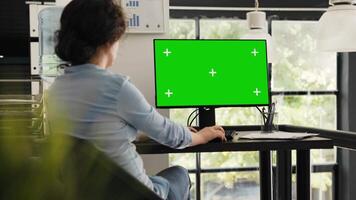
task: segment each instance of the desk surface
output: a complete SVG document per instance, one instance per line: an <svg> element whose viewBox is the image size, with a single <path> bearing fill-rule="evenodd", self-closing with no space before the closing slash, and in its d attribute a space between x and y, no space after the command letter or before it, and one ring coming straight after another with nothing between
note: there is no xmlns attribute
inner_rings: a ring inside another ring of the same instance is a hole
<svg viewBox="0 0 356 200"><path fill-rule="evenodd" d="M320 137L313 137L300 140L250 140L242 139L230 141L223 143L209 143L183 149L173 149L160 144L152 140L147 141L143 142L136 142L137 151L141 154L151 154L174 153L213 152L234 151L253 151L276 150L289 150L294 149L298 150L303 149L326 149L333 148L334 145L332 140ZM244 130L239 133L243 134Z"/></svg>
<svg viewBox="0 0 356 200"><path fill-rule="evenodd" d="M297 150L297 200L310 200L310 149L320 149L333 148L334 144L334 140L321 137L312 137L300 140L247 140L243 139L229 141L225 143L210 143L178 150L164 146L153 141L141 142L136 142L137 151L142 154L180 153L209 152L236 151L259 151L260 167L260 200L272 200L272 177L271 173L272 169L271 158L271 150L277 150L276 191L276 199L288 200L292 200L292 173L291 150ZM316 129L314 130L302 127L282 126L279 129L286 132L296 132L321 133L323 132ZM261 129L257 126L244 126L236 127L224 127L225 130L230 129L237 130L240 135L253 132ZM200 196L200 190L196 191ZM324 130L322 135L326 135Z"/></svg>

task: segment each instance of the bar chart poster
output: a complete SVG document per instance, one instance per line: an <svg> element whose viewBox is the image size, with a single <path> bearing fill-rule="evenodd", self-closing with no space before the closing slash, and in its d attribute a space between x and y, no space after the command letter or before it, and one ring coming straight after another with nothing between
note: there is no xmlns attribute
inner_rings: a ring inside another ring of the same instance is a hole
<svg viewBox="0 0 356 200"><path fill-rule="evenodd" d="M126 21L128 29L127 32L130 33L164 33L166 30L166 24L168 21L168 3L164 0L122 0L121 5L124 9L127 16L127 21Z"/></svg>
<svg viewBox="0 0 356 200"><path fill-rule="evenodd" d="M129 28L140 27L140 22L139 24L140 20L140 16L136 14L132 14L132 17L130 18L129 19L127 23L127 24Z"/></svg>

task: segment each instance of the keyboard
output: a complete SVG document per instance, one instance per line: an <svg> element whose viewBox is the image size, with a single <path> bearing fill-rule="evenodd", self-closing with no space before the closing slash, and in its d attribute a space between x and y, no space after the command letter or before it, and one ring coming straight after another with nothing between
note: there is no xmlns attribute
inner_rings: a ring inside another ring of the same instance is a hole
<svg viewBox="0 0 356 200"><path fill-rule="evenodd" d="M239 133L236 130L232 129L225 129L225 136L227 140L227 141L231 141L233 139L234 135L236 135ZM211 142L223 142L218 138L215 139L210 141ZM198 127L194 127L195 129L199 131L201 129Z"/></svg>
<svg viewBox="0 0 356 200"><path fill-rule="evenodd" d="M227 140L227 141L231 141L234 137L235 134L236 136L238 132L235 130L225 130L225 136ZM210 143L222 142L220 138L216 138L212 140L211 139Z"/></svg>

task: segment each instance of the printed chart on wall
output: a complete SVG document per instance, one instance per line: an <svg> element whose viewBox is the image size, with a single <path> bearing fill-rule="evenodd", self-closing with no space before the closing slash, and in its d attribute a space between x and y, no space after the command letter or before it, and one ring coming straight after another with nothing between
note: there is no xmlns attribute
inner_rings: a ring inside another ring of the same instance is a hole
<svg viewBox="0 0 356 200"><path fill-rule="evenodd" d="M167 13L165 7L165 0L122 0L121 5L124 9L127 16L127 24L128 28L127 33L164 33L166 29ZM168 5L167 8L168 10Z"/></svg>

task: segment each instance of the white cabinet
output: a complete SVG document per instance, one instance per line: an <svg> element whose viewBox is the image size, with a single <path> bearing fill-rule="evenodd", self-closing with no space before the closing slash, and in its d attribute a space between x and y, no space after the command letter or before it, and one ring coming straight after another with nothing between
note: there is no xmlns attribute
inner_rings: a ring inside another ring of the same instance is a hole
<svg viewBox="0 0 356 200"><path fill-rule="evenodd" d="M38 22L38 16L39 12L45 8L50 7L49 5L44 5L30 4L29 7L29 14L30 24L30 28L29 33L30 31L30 37L34 38L38 38L39 37Z"/></svg>

